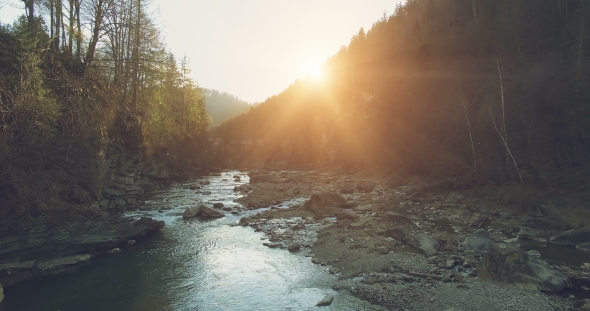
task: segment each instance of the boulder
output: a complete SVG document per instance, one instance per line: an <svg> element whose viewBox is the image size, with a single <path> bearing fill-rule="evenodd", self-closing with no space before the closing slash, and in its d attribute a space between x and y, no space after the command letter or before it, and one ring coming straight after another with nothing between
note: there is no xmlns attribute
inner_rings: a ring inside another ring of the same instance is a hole
<svg viewBox="0 0 590 311"><path fill-rule="evenodd" d="M564 245L571 246L575 246L586 243L590 243L590 229L574 229L566 231L557 234L550 238L550 242L554 244Z"/></svg>
<svg viewBox="0 0 590 311"><path fill-rule="evenodd" d="M560 218L559 216L553 215L549 215L542 217L532 217L528 218L524 225L526 227L534 228L544 230L555 230L562 231L566 230L571 229L571 226Z"/></svg>
<svg viewBox="0 0 590 311"><path fill-rule="evenodd" d="M518 239L529 240L538 240L542 241L545 240L546 242L546 238L544 238L545 233L543 230L534 228L525 227L521 227L521 228L517 235Z"/></svg>
<svg viewBox="0 0 590 311"><path fill-rule="evenodd" d="M294 244L289 245L287 248L289 252L296 252L300 250L301 246L302 245L298 243L294 243Z"/></svg>
<svg viewBox="0 0 590 311"><path fill-rule="evenodd" d="M209 217L215 218L224 217L224 214L210 208L204 205L201 205L199 209L199 214L200 216Z"/></svg>
<svg viewBox="0 0 590 311"><path fill-rule="evenodd" d="M350 214L352 213L342 212L337 212L336 214L335 212L336 219L341 221L347 219L354 221L356 217L357 220L359 217L358 215Z"/></svg>
<svg viewBox="0 0 590 311"><path fill-rule="evenodd" d="M369 192L373 191L375 187L375 183L372 181L365 181L358 183L356 186L357 190L361 191L362 192Z"/></svg>
<svg viewBox="0 0 590 311"><path fill-rule="evenodd" d="M340 193L343 194L349 194L354 192L356 187L356 185L351 183L347 183L341 188Z"/></svg>
<svg viewBox="0 0 590 311"><path fill-rule="evenodd" d="M387 229L385 232L385 236L388 237L394 238L395 240L402 241L410 234L410 230L406 228L394 228L392 229Z"/></svg>
<svg viewBox="0 0 590 311"><path fill-rule="evenodd" d="M220 202L215 202L217 203L213 203L213 207L216 208L223 208L224 206L224 204Z"/></svg>
<svg viewBox="0 0 590 311"><path fill-rule="evenodd" d="M552 269L550 265L543 260L529 256L525 251L517 247L506 244L496 244L491 247L489 252L484 255L477 268L477 274L479 278L497 281L525 288L537 289L543 291L559 292L573 285L567 275Z"/></svg>
<svg viewBox="0 0 590 311"><path fill-rule="evenodd" d="M407 236L404 240L407 244L412 246L417 249L427 257L430 257L436 254L436 239L422 232L418 232L420 233L411 234Z"/></svg>
<svg viewBox="0 0 590 311"><path fill-rule="evenodd" d="M537 203L535 203L530 206L528 214L533 217L542 217L547 215L547 208L544 206Z"/></svg>
<svg viewBox="0 0 590 311"><path fill-rule="evenodd" d="M389 249L387 246L380 246L376 247L375 251L380 254L388 254L390 250Z"/></svg>
<svg viewBox="0 0 590 311"><path fill-rule="evenodd" d="M352 230L361 230L365 228L369 222L369 220L367 219L360 219L360 220L348 224L348 228Z"/></svg>
<svg viewBox="0 0 590 311"><path fill-rule="evenodd" d="M327 295L320 301L315 305L318 306L327 306L331 305L334 299L335 298L331 295Z"/></svg>
<svg viewBox="0 0 590 311"><path fill-rule="evenodd" d="M199 207L197 206L193 206L191 207L187 207L184 212L183 214L183 218L189 218L196 217L199 211Z"/></svg>
<svg viewBox="0 0 590 311"><path fill-rule="evenodd" d="M469 225L479 228L485 228L491 225L491 220L490 218L485 216L480 216L482 217L479 217Z"/></svg>
<svg viewBox="0 0 590 311"><path fill-rule="evenodd" d="M185 212L183 214L183 218L192 218L197 216L212 217L224 217L224 214L223 214L208 207L204 205L199 205L201 206L194 206L186 208Z"/></svg>
<svg viewBox="0 0 590 311"><path fill-rule="evenodd" d="M333 193L327 192L329 193L313 194L310 199L305 202L302 206L302 208L311 212L315 214L322 214L327 207L337 207L344 203L345 203L345 199L337 193Z"/></svg>
<svg viewBox="0 0 590 311"><path fill-rule="evenodd" d="M468 251L475 254L482 254L488 251L494 244L492 240L488 231L483 229L479 229L481 230L476 231L473 235L465 239L462 245L464 250L464 251Z"/></svg>
<svg viewBox="0 0 590 311"><path fill-rule="evenodd" d="M4 297L3 289L0 283L0 303L3 301Z"/></svg>

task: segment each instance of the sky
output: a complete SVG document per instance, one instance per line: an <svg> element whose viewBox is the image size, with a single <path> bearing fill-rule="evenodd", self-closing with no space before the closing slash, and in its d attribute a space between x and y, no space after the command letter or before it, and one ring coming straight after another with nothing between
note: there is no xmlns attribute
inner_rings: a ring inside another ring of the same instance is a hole
<svg viewBox="0 0 590 311"><path fill-rule="evenodd" d="M229 93L251 103L260 102L281 92L297 79L318 71L322 63L337 52L341 46L346 46L362 26L367 31L385 13L392 14L399 0L152 0L153 15L162 32L163 40L169 48L179 59L186 55L190 62L191 76L201 87L210 88ZM24 11L22 0L0 0L0 20L3 24L10 23Z"/></svg>

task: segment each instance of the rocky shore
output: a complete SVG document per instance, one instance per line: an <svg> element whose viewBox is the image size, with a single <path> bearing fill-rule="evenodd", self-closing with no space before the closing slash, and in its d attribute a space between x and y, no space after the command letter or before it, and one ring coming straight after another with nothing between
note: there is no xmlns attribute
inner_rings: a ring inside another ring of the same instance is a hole
<svg viewBox="0 0 590 311"><path fill-rule="evenodd" d="M109 252L116 252L120 248L136 242L156 232L164 226L164 222L145 218L134 221L115 216L109 217L96 217L81 219L64 223L56 223L45 217L37 217L17 226L12 223L6 223L0 226L0 280L0 284L5 287L46 275L52 275L72 271L81 265L87 263L96 255Z"/></svg>
<svg viewBox="0 0 590 311"><path fill-rule="evenodd" d="M586 253L590 236L588 228L574 223L555 210L534 204L524 209L501 203L497 198L500 187L482 184L472 180L453 180L433 181L417 178L408 180L382 175L358 175L312 172L279 172L258 171L250 173L250 183L234 189L246 195L237 201L249 209L271 206L270 210L242 219L241 224L251 226L269 237L268 247L283 248L312 258L314 262L328 267L340 278L334 288L390 310L590 310L590 252ZM543 257L553 245L568 245L582 263L576 265ZM278 203L297 198L310 198L303 203L280 209Z"/></svg>

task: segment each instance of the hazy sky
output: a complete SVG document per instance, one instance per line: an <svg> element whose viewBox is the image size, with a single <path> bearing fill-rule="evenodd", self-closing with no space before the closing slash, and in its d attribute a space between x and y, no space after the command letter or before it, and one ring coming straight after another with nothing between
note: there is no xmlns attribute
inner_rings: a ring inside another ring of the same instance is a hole
<svg viewBox="0 0 590 311"><path fill-rule="evenodd" d="M250 102L259 102L282 91L298 77L303 77L338 51L341 46L349 43L352 36L363 26L366 30L386 12L390 15L400 0L204 0L153 0L153 7L156 21L161 25L163 38L169 48L179 59L185 54L191 61L191 75L200 86L230 93ZM0 22L11 23L14 19L14 15L23 12L21 0L0 0Z"/></svg>

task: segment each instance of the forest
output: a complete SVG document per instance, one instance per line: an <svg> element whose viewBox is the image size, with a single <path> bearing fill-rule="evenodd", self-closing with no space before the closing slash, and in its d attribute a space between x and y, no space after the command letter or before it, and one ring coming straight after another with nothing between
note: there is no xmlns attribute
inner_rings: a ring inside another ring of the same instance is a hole
<svg viewBox="0 0 590 311"><path fill-rule="evenodd" d="M250 104L242 100L235 96L225 92L220 92L216 90L203 88L202 89L207 111L211 118L210 122L210 126L216 126L225 121L247 110L251 107Z"/></svg>
<svg viewBox="0 0 590 311"><path fill-rule="evenodd" d="M590 81L590 2L569 0L527 0L519 1L497 0L409 0L389 16L385 13L369 30L360 29L350 42L324 63L324 80L299 79L281 93L235 118L221 124L213 133L220 143L217 151L228 165L263 165L279 167L306 168L340 167L350 169L375 168L411 174L444 175L474 174L498 182L512 181L538 185L554 182L573 189L584 189L587 183L588 158L590 154L590 91L587 86Z"/></svg>
<svg viewBox="0 0 590 311"><path fill-rule="evenodd" d="M44 213L62 207L85 205L101 200L105 171L105 155L109 147L115 147L123 153L138 155L141 163L159 162L164 165L195 157L209 122L201 89L187 75L189 65L186 58L179 60L167 51L148 9L148 2L144 0L49 0L39 1L27 0L23 16L12 25L2 25L0 29L0 137L0 216ZM174 157L164 157L172 152Z"/></svg>

